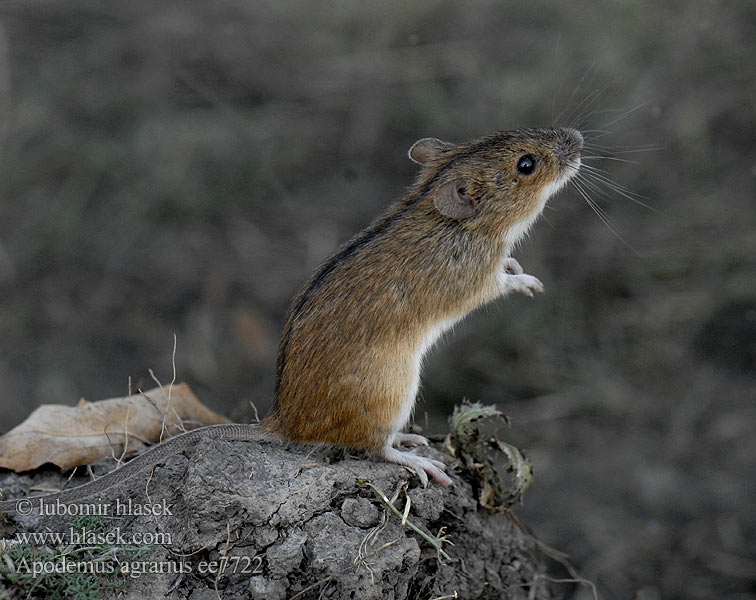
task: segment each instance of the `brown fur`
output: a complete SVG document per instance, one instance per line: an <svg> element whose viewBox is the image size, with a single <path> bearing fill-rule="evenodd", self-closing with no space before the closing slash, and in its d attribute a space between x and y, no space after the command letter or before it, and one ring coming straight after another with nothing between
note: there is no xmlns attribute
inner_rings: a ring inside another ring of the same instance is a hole
<svg viewBox="0 0 756 600"><path fill-rule="evenodd" d="M279 351L275 405L264 425L294 440L328 442L377 452L395 432L395 422L406 394L412 393L413 374L424 337L439 321L466 314L501 294L495 280L503 258L509 254L513 241L504 237L512 225L538 211L541 191L568 168L568 162L579 154L581 143L570 130L523 130L492 135L459 146L436 140L422 140L409 155L424 165L408 194L326 261L294 299L286 319ZM452 219L440 213L432 198L441 185L461 181L463 197L474 201L474 214L468 218ZM518 175L517 162L525 153L538 157L537 169L529 176Z"/></svg>

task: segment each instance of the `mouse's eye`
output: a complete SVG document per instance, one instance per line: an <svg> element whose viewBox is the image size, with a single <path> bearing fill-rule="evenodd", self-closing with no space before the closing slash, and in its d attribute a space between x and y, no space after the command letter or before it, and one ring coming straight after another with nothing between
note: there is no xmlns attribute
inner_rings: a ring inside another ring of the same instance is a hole
<svg viewBox="0 0 756 600"><path fill-rule="evenodd" d="M535 169L537 160L535 156L529 155L523 155L519 160L517 164L517 170L519 174L525 175L529 175L533 173Z"/></svg>

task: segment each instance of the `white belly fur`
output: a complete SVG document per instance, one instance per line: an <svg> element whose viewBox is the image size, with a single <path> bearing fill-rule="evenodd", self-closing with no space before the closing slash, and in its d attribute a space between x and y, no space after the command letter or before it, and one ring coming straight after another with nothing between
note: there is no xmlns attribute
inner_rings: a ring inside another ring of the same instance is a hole
<svg viewBox="0 0 756 600"><path fill-rule="evenodd" d="M419 387L420 375L423 357L444 332L448 330L465 315L461 314L443 320L437 323L428 331L418 347L413 363L411 377L411 383L402 402L401 410L392 424L392 431L395 433L401 430L408 422L411 416ZM563 174L555 180L545 186L541 193L537 207L528 217L515 224L504 234L505 250L502 261L509 257L512 249L527 233L542 212L549 198L568 182L581 165L579 158L570 165L571 170Z"/></svg>
<svg viewBox="0 0 756 600"><path fill-rule="evenodd" d="M445 332L460 320L465 315L459 315L447 318L435 324L427 333L419 345L413 361L411 377L411 383L405 396L402 401L401 409L399 413L392 424L392 431L395 433L403 429L410 419L414 406L419 386L421 368L423 358L427 352L441 336Z"/></svg>

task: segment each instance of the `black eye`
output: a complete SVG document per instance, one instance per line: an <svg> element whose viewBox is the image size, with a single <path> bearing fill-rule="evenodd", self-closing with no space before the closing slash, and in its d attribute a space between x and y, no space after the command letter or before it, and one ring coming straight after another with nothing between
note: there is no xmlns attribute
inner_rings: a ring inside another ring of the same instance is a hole
<svg viewBox="0 0 756 600"><path fill-rule="evenodd" d="M529 175L533 173L535 169L537 160L535 156L529 155L525 155L520 158L517 164L517 170L519 174L525 175Z"/></svg>

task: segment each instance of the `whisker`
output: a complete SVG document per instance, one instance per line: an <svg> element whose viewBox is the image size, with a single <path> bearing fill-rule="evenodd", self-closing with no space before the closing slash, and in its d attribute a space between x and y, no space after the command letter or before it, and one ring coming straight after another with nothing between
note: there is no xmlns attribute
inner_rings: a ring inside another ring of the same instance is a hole
<svg viewBox="0 0 756 600"><path fill-rule="evenodd" d="M613 120L608 123L604 124L603 127L606 128L621 120L625 118L634 112L647 105L648 105L648 102L644 102L622 113L617 117Z"/></svg>
<svg viewBox="0 0 756 600"><path fill-rule="evenodd" d="M586 141L587 144L604 149L645 149L655 147L651 144L641 145L625 145L617 144L609 145L594 143L589 137Z"/></svg>
<svg viewBox="0 0 756 600"><path fill-rule="evenodd" d="M579 180L581 186L586 193L590 190L596 193L600 197L605 199L611 201L612 199L605 191L598 187L594 183L587 181L584 177L580 177ZM608 214L596 201L591 198L596 205L596 207L600 209L602 214L606 217L609 222L617 228L618 228L614 222L614 221L609 218Z"/></svg>
<svg viewBox="0 0 756 600"><path fill-rule="evenodd" d="M598 202L592 198L588 192L589 188L586 181L582 178L580 178L574 181L580 189L590 200L593 206L598 213L600 213L607 223L611 224L615 229L618 229L617 225L614 222L606 211L606 210L602 208Z"/></svg>
<svg viewBox="0 0 756 600"><path fill-rule="evenodd" d="M574 176L580 175L580 166L575 166L571 164L568 164L563 167L572 171Z"/></svg>
<svg viewBox="0 0 756 600"><path fill-rule="evenodd" d="M631 160L614 157L595 155L583 155L580 160L591 160L595 159L600 160L612 160L620 162L635 164L641 164L637 161L633 161Z"/></svg>
<svg viewBox="0 0 756 600"><path fill-rule="evenodd" d="M600 188L600 185L605 185L615 193L629 200L638 205L643 207L660 216L667 216L661 211L642 200L650 200L650 198L631 191L627 189L608 178L598 173L587 170L579 174L582 180L586 184L591 183L595 186ZM595 183L588 181L592 177ZM582 165L586 167L589 165Z"/></svg>
<svg viewBox="0 0 756 600"><path fill-rule="evenodd" d="M584 149L608 152L615 154L622 154L655 151L663 150L663 147L653 146L640 147L618 146L615 147L598 145L588 142L584 144ZM616 148L630 148L625 150Z"/></svg>
<svg viewBox="0 0 756 600"><path fill-rule="evenodd" d="M582 134L587 137L589 133L590 134L595 133L600 133L604 134L611 133L611 131L609 130L597 129L587 129L585 130L581 130Z"/></svg>
<svg viewBox="0 0 756 600"><path fill-rule="evenodd" d="M574 119L575 123L575 128L579 129L593 114L598 114L604 110L596 108L594 106L600 97L611 87L612 83L608 83L602 88L587 96L584 100L584 102L590 98L590 101L585 103L585 106L582 113L580 114Z"/></svg>
<svg viewBox="0 0 756 600"><path fill-rule="evenodd" d="M585 171L598 172L605 174L610 174L604 169L602 169L593 165L589 165L585 164L587 165L582 165ZM585 158L587 157L581 157L581 159Z"/></svg>
<svg viewBox="0 0 756 600"><path fill-rule="evenodd" d="M551 204L546 204L544 208L544 211L550 211L556 213L561 213L564 211L558 207Z"/></svg>
<svg viewBox="0 0 756 600"><path fill-rule="evenodd" d="M627 194L648 200L650 199L631 191L616 183L610 178L605 175L606 172L590 165L582 165L583 169L581 172L581 176L585 178L589 177L593 179L598 183L606 185L614 190L626 192Z"/></svg>
<svg viewBox="0 0 756 600"><path fill-rule="evenodd" d="M606 87L599 90L595 90L586 95L573 109L573 114L583 107L582 110L576 117L570 117L570 121L574 121L576 128L577 128L583 123L583 119L594 110L592 106L601 94L605 91Z"/></svg>
<svg viewBox="0 0 756 600"><path fill-rule="evenodd" d="M557 95L560 93L564 82L564 78L560 78L560 82L556 91L553 95L552 98L551 123L553 128L555 122L554 115L555 115ZM561 40L561 33L559 33L556 40L555 49L555 60L559 55L560 46Z"/></svg>
<svg viewBox="0 0 756 600"><path fill-rule="evenodd" d="M591 208L608 228L614 232L618 233L618 229L616 225L606 212L590 195L587 190L583 187L582 182L578 184L578 181L573 180L574 185L580 194L586 201Z"/></svg>
<svg viewBox="0 0 756 600"><path fill-rule="evenodd" d="M651 199L635 192L634 192L615 182L604 174L606 171L597 168L591 165L583 165L587 174L588 174L615 190L624 192L634 197L649 200Z"/></svg>
<svg viewBox="0 0 756 600"><path fill-rule="evenodd" d="M595 183L591 181L586 179L584 175L580 175L579 180L583 186L589 189L605 200L612 201L613 199L608 192L603 189Z"/></svg>
<svg viewBox="0 0 756 600"><path fill-rule="evenodd" d="M638 255L638 253L622 236L612 221L606 213L590 196L580 183L574 179L571 179L572 183L575 188L599 218L615 236L621 242L635 254Z"/></svg>
<svg viewBox="0 0 756 600"><path fill-rule="evenodd" d="M552 230L556 230L556 226L555 225L546 215L542 213L541 217L549 226Z"/></svg>
<svg viewBox="0 0 756 600"><path fill-rule="evenodd" d="M626 145L620 144L614 144L610 145L595 143L589 136L585 143L598 147L606 149L642 149L649 148L653 147L653 144L631 144L633 145L627 144Z"/></svg>
<svg viewBox="0 0 756 600"><path fill-rule="evenodd" d="M572 112L575 109L571 109L570 106L575 97L575 96L580 89L584 81L588 75L593 71L593 73L591 76L591 82L597 70L597 63L594 61L588 69L584 73L579 80L563 110L559 114L553 123L561 122L563 116L568 109Z"/></svg>

